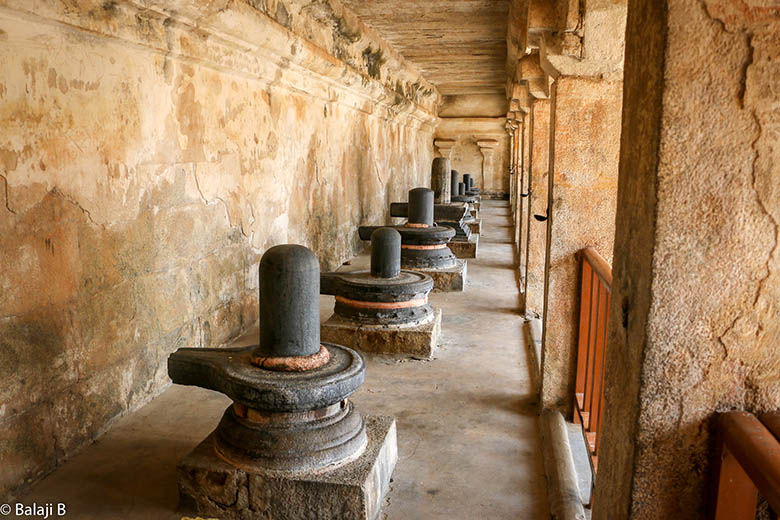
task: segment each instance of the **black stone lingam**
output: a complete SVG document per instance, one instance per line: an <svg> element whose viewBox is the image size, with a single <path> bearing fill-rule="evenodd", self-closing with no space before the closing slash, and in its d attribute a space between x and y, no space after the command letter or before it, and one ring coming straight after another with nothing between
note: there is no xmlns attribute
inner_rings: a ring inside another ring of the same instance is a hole
<svg viewBox="0 0 780 520"><path fill-rule="evenodd" d="M365 362L358 353L343 346L320 342L319 298L320 276L318 260L311 251L301 245L280 245L270 249L263 255L259 267L260 289L260 343L251 347L210 349L180 348L168 358L168 372L174 383L202 387L218 391L233 399L214 432L214 448L221 458L240 468L285 474L316 469L351 459L362 453L367 441L364 420L348 399L365 379Z"/></svg>
<svg viewBox="0 0 780 520"><path fill-rule="evenodd" d="M469 174L463 174L463 182L465 185L465 190L464 194L470 196L478 196L480 191L474 184L474 178Z"/></svg>
<svg viewBox="0 0 780 520"><path fill-rule="evenodd" d="M446 245L455 235L455 230L445 226L438 226L434 224L434 214L433 191L427 188L415 188L409 191L408 216L407 222L401 226L391 226L401 234L401 266L406 269L447 269L455 266L457 262L455 257ZM383 226L360 226L359 235L362 240L370 240L374 231Z"/></svg>
<svg viewBox="0 0 780 520"><path fill-rule="evenodd" d="M474 203L478 202L478 198L473 195L466 195L466 185L462 182L458 182L456 191L457 195L451 195L451 202L459 202ZM473 219L473 215L471 218L467 217L467 220Z"/></svg>
<svg viewBox="0 0 780 520"><path fill-rule="evenodd" d="M474 219L469 209L469 204L462 202L458 202L447 204L434 204L434 220L437 225L455 228L456 234L453 240L468 240L471 235L471 230L467 223ZM391 217L408 217L409 203L391 203L390 210Z"/></svg>
<svg viewBox="0 0 780 520"><path fill-rule="evenodd" d="M428 276L418 272L401 269L401 234L393 228L383 227L373 231L371 235L371 258L370 271L321 273L320 293L335 296L335 314L348 320L371 325L409 325L423 323L432 320L434 312L432 307L428 302L428 296L433 288L434 281Z"/></svg>

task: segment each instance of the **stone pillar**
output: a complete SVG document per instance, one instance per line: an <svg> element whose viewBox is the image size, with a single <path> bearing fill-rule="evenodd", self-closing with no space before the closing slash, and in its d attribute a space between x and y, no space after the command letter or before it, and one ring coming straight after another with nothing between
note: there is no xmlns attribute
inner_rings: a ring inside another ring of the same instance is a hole
<svg viewBox="0 0 780 520"><path fill-rule="evenodd" d="M606 361L606 406L593 511L593 520L673 518L683 520L704 518L707 506L707 489L714 455L713 422L718 412L737 408L756 413L780 409L780 330L780 173L777 144L780 113L777 109L780 37L780 19L775 8L734 0L691 2L687 0L646 1L629 0L624 78L624 94L612 290Z"/></svg>
<svg viewBox="0 0 780 520"><path fill-rule="evenodd" d="M622 94L622 80L619 74L611 79L581 76L560 76L555 83L554 121L550 167L551 183L550 225L551 238L547 243L548 264L543 331L542 403L544 407L560 408L568 417L571 411L575 376L577 336L579 324L577 312L582 258L579 253L584 247L593 246L608 262L612 262L620 138Z"/></svg>
<svg viewBox="0 0 780 520"><path fill-rule="evenodd" d="M522 141L523 123L522 119L512 120L512 132L510 136L512 140L514 152L513 163L513 180L511 205L513 209L513 219L514 225L513 242L519 253L520 239L522 228L522 197L520 197L524 180L524 173L522 163Z"/></svg>
<svg viewBox="0 0 780 520"><path fill-rule="evenodd" d="M531 147L532 111L531 111L523 117L521 147L523 180L519 195L522 207L519 217L521 222L520 227L519 249L518 262L518 279L520 283L521 294L520 301L520 312L525 314L526 310L526 273L528 253L528 235L529 219L531 218L530 197L531 165Z"/></svg>
<svg viewBox="0 0 780 520"><path fill-rule="evenodd" d="M531 111L531 121L529 175L530 188L529 205L529 211L526 222L527 230L527 248L525 290L527 311L534 313L541 316L543 312L544 298L544 284L546 241L546 222L538 220L535 215L546 219L547 210L549 134L550 116L550 101L546 99L537 99L533 104Z"/></svg>
<svg viewBox="0 0 780 520"><path fill-rule="evenodd" d="M434 158L432 165L432 170L431 187L434 193L434 202L438 204L447 204L451 202L451 174L450 159L441 157L443 158Z"/></svg>
<svg viewBox="0 0 780 520"><path fill-rule="evenodd" d="M441 156L446 159L451 160L452 151L457 141L453 139L435 139L434 144L438 151Z"/></svg>
<svg viewBox="0 0 780 520"><path fill-rule="evenodd" d="M510 207L512 216L514 217L516 213L515 202L516 198L515 189L516 185L515 168L516 163L515 156L516 152L515 127L513 120L508 119L506 123L505 127L510 143L510 159L508 171L510 179Z"/></svg>
<svg viewBox="0 0 780 520"><path fill-rule="evenodd" d="M493 171L494 152L500 143L495 139L480 139L476 141L483 158L481 173L481 179L479 183L474 182L482 191L484 193L486 185L486 173Z"/></svg>

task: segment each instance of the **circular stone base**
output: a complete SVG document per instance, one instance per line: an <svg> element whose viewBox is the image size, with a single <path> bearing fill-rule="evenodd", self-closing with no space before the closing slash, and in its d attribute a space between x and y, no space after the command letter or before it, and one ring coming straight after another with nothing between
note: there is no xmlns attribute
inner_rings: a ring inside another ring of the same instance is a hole
<svg viewBox="0 0 780 520"><path fill-rule="evenodd" d="M220 456L237 467L254 468L283 472L310 471L354 458L364 449L366 441L365 424L360 414L347 399L331 406L306 412L290 413L265 413L232 404L225 412L215 432L215 449Z"/></svg>

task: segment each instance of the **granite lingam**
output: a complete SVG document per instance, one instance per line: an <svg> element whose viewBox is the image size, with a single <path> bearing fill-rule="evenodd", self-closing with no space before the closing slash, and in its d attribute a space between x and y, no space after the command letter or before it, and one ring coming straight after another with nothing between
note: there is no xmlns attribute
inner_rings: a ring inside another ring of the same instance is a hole
<svg viewBox="0 0 780 520"><path fill-rule="evenodd" d="M395 420L388 417L363 417L348 399L365 379L365 363L361 355L348 347L320 341L319 304L320 282L319 262L311 251L300 245L280 245L267 250L259 265L260 297L260 329L258 345L239 348L180 348L168 358L168 372L174 383L217 390L233 399L215 430L179 464L180 508L186 512L229 519L255 519L305 517L373 520L379 512L397 458Z"/></svg>
<svg viewBox="0 0 780 520"><path fill-rule="evenodd" d="M409 190L408 219L402 226L391 226L401 234L401 266L405 269L420 271L431 276L434 280L435 289L447 291L460 291L465 287L466 267L465 261L457 259L447 245L456 234L454 228L434 224L434 195L432 190L420 187ZM381 226L362 226L358 229L361 240L370 240L372 233Z"/></svg>
<svg viewBox="0 0 780 520"><path fill-rule="evenodd" d="M434 285L433 278L421 272L401 269L401 234L393 228L383 227L373 231L371 238L370 269L345 272L321 273L321 293L335 296L334 314L322 326L322 338L365 351L404 355L417 358L431 359L436 347L441 325L441 311L435 310L429 302L428 297Z"/></svg>

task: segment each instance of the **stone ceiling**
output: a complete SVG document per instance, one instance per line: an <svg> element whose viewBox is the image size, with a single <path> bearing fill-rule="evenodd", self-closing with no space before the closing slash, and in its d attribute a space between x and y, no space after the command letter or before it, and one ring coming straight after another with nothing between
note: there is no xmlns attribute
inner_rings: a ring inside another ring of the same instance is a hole
<svg viewBox="0 0 780 520"><path fill-rule="evenodd" d="M426 79L435 84L442 95L487 94L504 94L506 82L506 44L509 1L504 0L343 0L366 24L371 26L406 58L418 67Z"/></svg>

